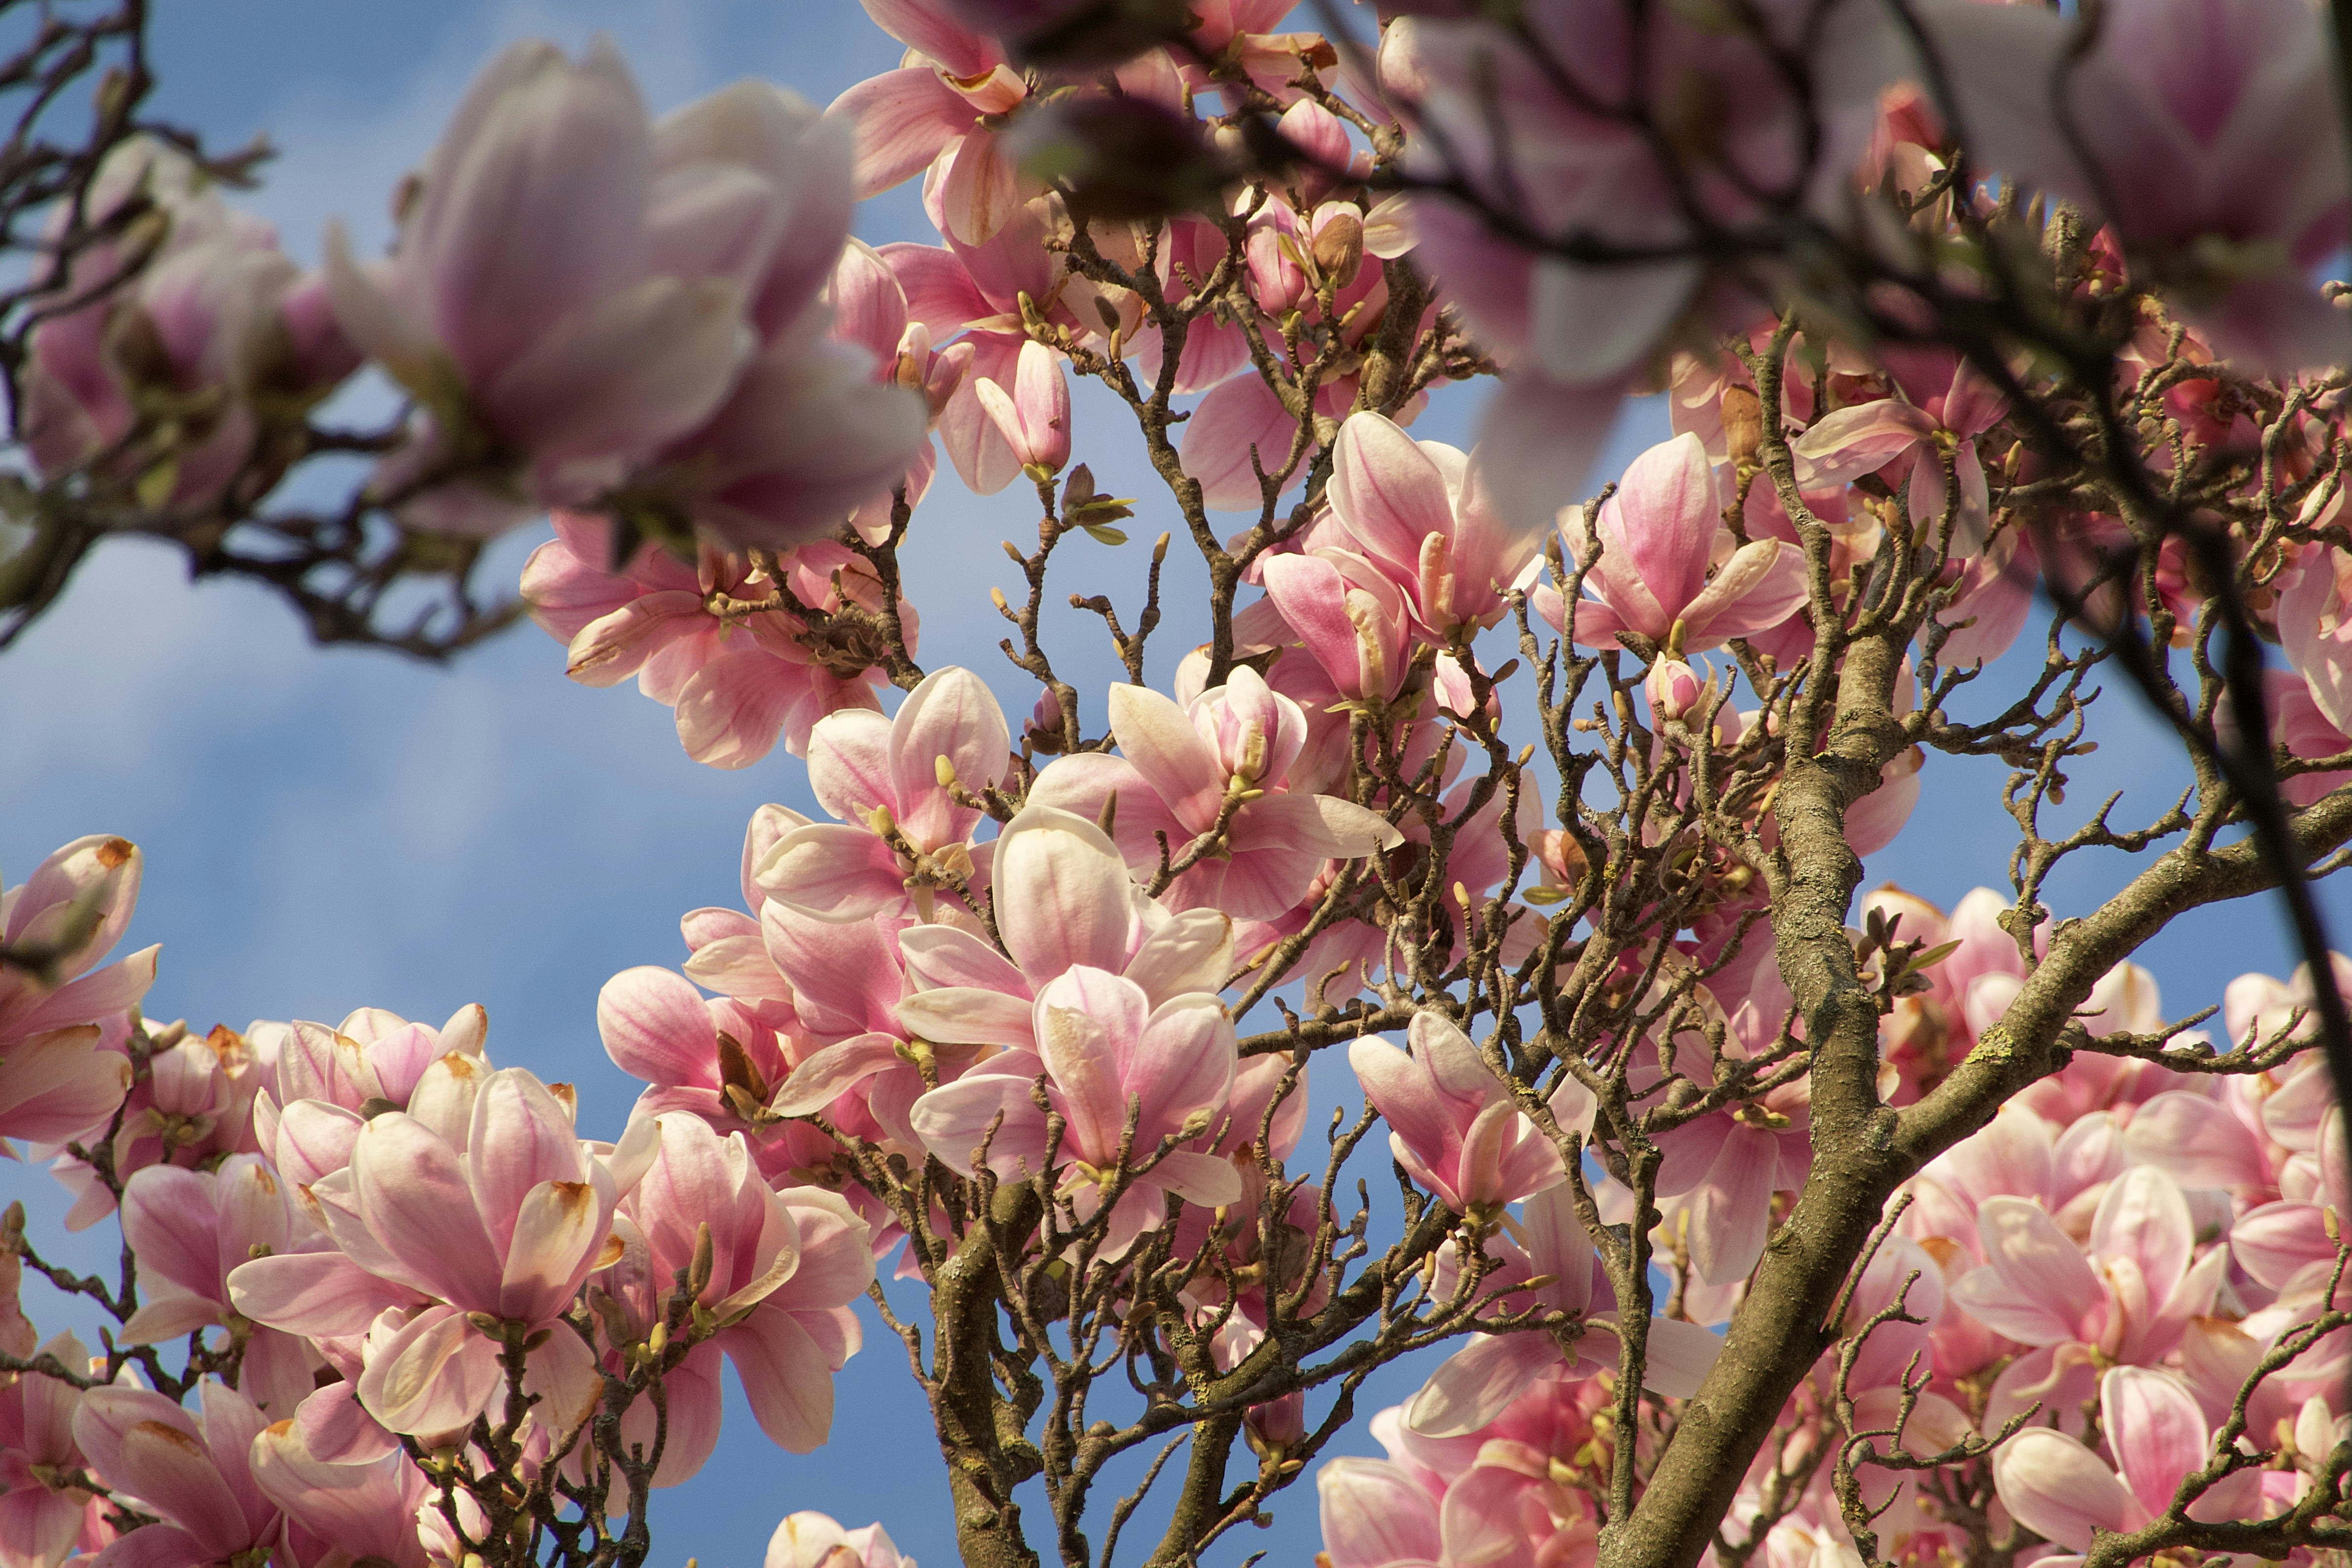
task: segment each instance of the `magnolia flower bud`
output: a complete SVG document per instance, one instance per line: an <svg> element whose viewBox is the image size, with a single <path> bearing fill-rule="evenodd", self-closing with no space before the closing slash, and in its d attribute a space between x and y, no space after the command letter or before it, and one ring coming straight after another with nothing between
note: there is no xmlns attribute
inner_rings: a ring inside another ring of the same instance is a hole
<svg viewBox="0 0 2352 1568"><path fill-rule="evenodd" d="M1720 397L1720 415L1726 436L1728 456L1737 471L1745 473L1758 466L1761 435L1760 401L1757 394L1745 386L1727 386Z"/></svg>
<svg viewBox="0 0 2352 1568"><path fill-rule="evenodd" d="M1654 661L1644 682L1644 691L1654 715L1661 720L1679 720L1704 700L1705 688L1693 668L1679 659L1663 657Z"/></svg>
<svg viewBox="0 0 2352 1568"><path fill-rule="evenodd" d="M1362 262L1365 249L1363 222L1351 212L1340 211L1321 222L1315 230L1311 247L1313 258L1323 278L1338 288L1345 288L1353 282Z"/></svg>

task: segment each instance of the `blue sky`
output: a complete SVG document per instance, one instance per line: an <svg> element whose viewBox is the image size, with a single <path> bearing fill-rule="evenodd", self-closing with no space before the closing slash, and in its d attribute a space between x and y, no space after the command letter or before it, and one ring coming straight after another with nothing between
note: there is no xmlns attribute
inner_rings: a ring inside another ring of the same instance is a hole
<svg viewBox="0 0 2352 1568"><path fill-rule="evenodd" d="M0 662L0 868L17 880L51 847L83 832L119 832L145 847L148 880L131 939L165 944L151 1012L196 1026L297 1016L334 1020L363 1004L436 1021L469 1001L488 1006L493 1058L580 1084L584 1130L616 1130L635 1090L603 1057L593 1021L597 987L623 967L682 959L677 918L698 905L733 904L740 831L754 807L772 799L809 808L800 766L782 754L738 774L699 768L679 752L668 711L634 693L569 685L559 647L528 626L440 670L368 652L312 650L279 605L239 584L189 585L169 552L126 542L89 562L61 605ZM249 205L278 224L290 251L310 259L325 218L344 216L363 245L383 241L392 185L427 147L470 74L499 44L537 33L576 46L601 29L616 37L656 108L670 107L745 73L772 77L820 102L898 58L851 0L322 5L314 0L207 0L159 7L153 50L162 109L226 147L266 129L284 153ZM872 1324L867 1350L841 1378L835 1443L807 1458L779 1455L730 1405L731 1438L699 1479L658 1501L656 1563L754 1563L782 1512L818 1507L854 1525L880 1519L904 1549L940 1568L954 1558L936 1446L898 1347ZM917 522L908 590L923 612L925 664L961 663L984 672L1017 718L1031 699L993 649L1000 630L979 587L1013 579L997 543L1034 522L1015 494L975 500L945 478ZM2000 803L2001 766L1934 760L1912 833L1870 867L1948 906L1972 885L2002 883L2011 832ZM2279 917L2266 905L2241 907L2167 933L2151 960L2175 1015L2211 1002L2242 969L2285 970ZM1131 597L1142 542L1173 520L1107 405L1081 396L1076 443L1109 491L1147 498L1124 553L1080 543L1069 588ZM2180 773L2162 735L2135 719L2082 766L2071 797L2081 810L2115 788L2145 811ZM1276 1503L1275 1527L1226 1541L1217 1561L1305 1562L1316 1548L1311 1487ZM2062 875L2050 894L2061 915L2080 913L2118 878L2111 857ZM875 242L925 237L909 191L871 205L859 231ZM1098 632L1066 622L1055 634L1089 691L1111 678ZM1419 433L1465 439L1475 394L1439 398ZM54 1216L46 1178L21 1165L0 1174L0 1189ZM1402 1396L1420 1373L1402 1368L1367 1390L1362 1413ZM1181 616L1160 636L1153 673L1164 677L1192 632ZM1629 424L1620 458L1664 432L1652 407ZM542 530L501 547L507 581ZM1337 1104L1344 1070L1334 1061L1316 1098Z"/></svg>

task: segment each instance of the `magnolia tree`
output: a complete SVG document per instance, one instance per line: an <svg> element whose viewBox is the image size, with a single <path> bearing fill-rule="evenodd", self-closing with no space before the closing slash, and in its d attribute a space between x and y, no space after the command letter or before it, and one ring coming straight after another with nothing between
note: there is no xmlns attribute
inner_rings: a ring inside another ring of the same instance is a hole
<svg viewBox="0 0 2352 1568"><path fill-rule="evenodd" d="M654 119L615 55L520 44L488 65L400 196L390 253L362 257L334 230L308 274L226 195L247 168L145 118L141 6L43 19L1 86L20 114L0 188L20 267L0 306L16 447L0 597L21 627L95 542L142 532L281 589L320 633L442 654L506 617L471 579L483 542L553 512L516 598L592 686L635 677L702 763L801 768L821 816L764 806L745 833L740 907L684 914L685 959L616 974L596 1000L604 1050L646 1087L625 1125L579 1129L570 1089L493 1062L479 1007L433 1026L379 1011L201 1034L148 1017L157 948L121 958L143 860L120 837L66 844L0 902L0 1122L76 1194L68 1226L120 1224L121 1269L87 1279L46 1259L16 1209L0 1239L0 1563L9 1568L473 1568L645 1563L650 1496L710 1459L730 1364L764 1440L799 1454L828 1440L834 1375L870 1334L897 1341L933 1415L961 1555L976 1568L1236 1560L1278 1492L1313 1479L1329 1568L2322 1560L2352 1547L2345 1135L2331 1079L2352 963L2330 958L2309 888L2352 844L2352 547L2343 483L2352 324L2318 272L2347 243L2352 195L2322 21L2302 0L2125 0L2058 11L1943 0L1400 4L1285 32L1287 0L864 0L906 62L818 110L752 80ZM936 486L1034 493L1035 538L1011 545L1003 665L926 668L899 569ZM2005 880L1944 909L1860 879L1938 757L2000 758L2016 834ZM2133 955L2175 920L2276 891L2303 951L2179 1018ZM2177 737L2189 787L2145 821L2063 806L2075 760L2148 706ZM896 1568L888 1535L800 1513L776 1533L774 1568ZM1102 494L1073 438L1072 378L1154 474L1150 500ZM918 178L938 245L848 239L856 200ZM1617 472L1592 472L1622 399L1663 389L1676 433ZM1470 452L1410 433L1441 387L1498 378ZM1155 642L1170 550L1200 557L1199 647ZM14 1309L29 1272L108 1321L96 1351ZM381 428L331 426L320 410L363 366L401 394ZM2053 875L2103 857L2119 890L2094 908L2052 909ZM283 500L291 475L370 464L340 509ZM1420 1387L1400 1408L1360 1411L1366 1380L1407 1361ZM1310 1128L1309 1079L1361 1105ZM1116 525L1166 518L1148 553Z"/></svg>

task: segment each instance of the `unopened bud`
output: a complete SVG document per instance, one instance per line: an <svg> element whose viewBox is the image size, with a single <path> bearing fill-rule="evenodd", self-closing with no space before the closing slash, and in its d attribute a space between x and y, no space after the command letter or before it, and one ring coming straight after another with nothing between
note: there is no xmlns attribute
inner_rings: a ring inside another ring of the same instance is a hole
<svg viewBox="0 0 2352 1568"><path fill-rule="evenodd" d="M1757 394L1745 386L1727 386L1720 398L1720 416L1725 431L1728 456L1738 472L1752 470L1758 464L1761 436L1760 401Z"/></svg>
<svg viewBox="0 0 2352 1568"><path fill-rule="evenodd" d="M690 1295L699 1297L709 1286L714 1267L715 1242L712 1230L708 1221L698 1223L695 1247L688 1275L687 1289Z"/></svg>
<svg viewBox="0 0 2352 1568"><path fill-rule="evenodd" d="M1318 273L1336 287L1345 289L1355 279L1364 257L1363 224L1354 214L1342 212L1327 220L1314 235L1311 251Z"/></svg>
<svg viewBox="0 0 2352 1568"><path fill-rule="evenodd" d="M935 757L935 777L939 787L944 790L953 788L957 782L957 772L953 761L942 752Z"/></svg>
<svg viewBox="0 0 2352 1568"><path fill-rule="evenodd" d="M1654 714L1662 720L1680 720L1702 700L1704 688L1696 673L1685 663L1678 659L1662 657L1653 662L1643 687Z"/></svg>

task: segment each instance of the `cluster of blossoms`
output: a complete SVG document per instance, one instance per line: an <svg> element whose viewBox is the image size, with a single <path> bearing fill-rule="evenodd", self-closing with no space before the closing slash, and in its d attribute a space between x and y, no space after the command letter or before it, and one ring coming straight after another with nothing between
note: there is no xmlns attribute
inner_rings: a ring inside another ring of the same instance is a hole
<svg viewBox="0 0 2352 1568"><path fill-rule="evenodd" d="M115 1317L103 1356L0 1315L0 1506L27 1521L0 1568L335 1568L641 1563L646 1500L715 1453L728 1363L764 1436L794 1454L824 1443L866 1295L934 1412L965 1561L1032 1568L1022 1509L1045 1509L1067 1568L1091 1568L1087 1493L1137 1470L1099 1560L1192 1435L1155 1563L1191 1563L1317 1468L1328 1568L2126 1561L2201 1550L2314 1562L2352 1547L2344 1122L2322 1055L2352 963L2233 983L2215 1032L2166 1017L2138 944L2192 910L2335 869L2352 834L2352 535L2345 526L2347 312L2309 275L2352 227L2317 20L2301 0L2118 0L2088 18L1961 1L1775 0L1724 16L1588 0L1385 5L1375 44L1277 31L1287 7L1247 0L865 0L906 59L822 111L747 82L653 121L612 52L518 45L485 69L404 198L391 255L302 277L161 142L119 146L85 204L124 231L75 268L139 268L33 331L24 439L44 475L132 485L152 507L232 510L301 449L305 411L365 359L409 395L365 494L406 533L476 541L550 512L521 595L581 683L636 679L709 766L802 757L814 813L765 805L744 834L739 907L686 913L683 962L614 976L595 1009L604 1053L644 1089L612 1142L581 1136L571 1089L490 1061L480 1008L435 1028L380 1011L199 1036L145 1021L153 949L101 969L137 895L137 852L115 838L69 844L0 907L0 1131L51 1157L83 1226L117 1213L131 1258L119 1286L51 1268L14 1226L0 1258ZM945 458L968 490L1034 489L1038 542L995 600L1027 715L969 668L925 668L899 567ZM1139 612L1087 595L1125 679L1089 684L1041 612L1072 533L1116 551L1142 501L1099 495L1074 439L1074 382L1129 414L1179 521L1152 552ZM1930 755L2007 763L2011 885L1940 908L1861 873L1908 825ZM2058 819L2106 677L2135 680L2184 738L2188 791L2140 826ZM1207 641L1166 656L1160 567L1180 528L1208 569ZM888 1537L794 1514L771 1564L895 1568ZM1661 393L1674 428L1587 500L1596 456L1629 392ZM917 177L939 246L850 240L853 202ZM2149 858L2106 901L2067 920L2043 902L2058 867L2096 854ZM1500 379L1470 451L1411 433L1433 392ZM1362 1379L1411 1357L1422 1386L1371 1424L1386 1460L1343 1452ZM1307 1083L1360 1107L1307 1142Z"/></svg>
<svg viewBox="0 0 2352 1568"><path fill-rule="evenodd" d="M1886 1561L1927 1565L1966 1555L1972 1540L2032 1531L2052 1563L2164 1518L2185 1486L2191 1521L2258 1521L2290 1515L2325 1484L2352 1421L2339 1415L2347 1353L2338 1215L2347 1211L2343 1122L2324 1064L2308 1055L2227 1079L2119 1057L2086 1055L2001 1107L1989 1126L1928 1163L1890 1212L1895 1221L1844 1303L1845 1339L1808 1371L1745 1478L1726 1528L1773 1561L1859 1561L1840 1490L1853 1486ZM1318 1475L1328 1556L1335 1568L1493 1562L1590 1563L1608 1506L1617 1349L1608 1292L1552 1166L1492 1188L1497 1198L1535 1188L1511 1239L1494 1238L1496 1316L1534 1312L1553 1332L1481 1336L1439 1368L1419 1395L1370 1423L1389 1458L1328 1460ZM2024 970L1999 895L1978 889L1950 916L1889 888L1867 902L1917 923L1938 957L1887 1026L1889 1069L1923 1037L1967 1043L1997 1018ZM1688 1321L1654 1322L1648 1365L1657 1393L1686 1394L1712 1357L1688 1327L1731 1318L1755 1257L1733 1262L1727 1289L1706 1265L1706 1229L1749 1230L1725 1205L1763 1206L1798 1181L1766 1167L1664 1202L1677 1299ZM2230 985L2222 1012L2233 1043L2273 1050L2310 1031L2310 981L2248 973ZM2086 1012L2091 1027L2116 1035L2164 1027L2154 980L2129 964L2103 978Z"/></svg>
<svg viewBox="0 0 2352 1568"><path fill-rule="evenodd" d="M121 838L88 838L62 847L0 903L14 967L0 1033L0 1134L60 1155L59 1175L113 1202L139 1272L115 1291L87 1282L119 1322L100 1356L66 1332L42 1342L16 1302L26 1263L57 1279L26 1241L18 1205L5 1233L6 1351L18 1365L0 1396L7 1563L49 1568L72 1557L194 1568L270 1560L293 1568L369 1560L411 1568L464 1563L512 1501L491 1488L445 1489L450 1476L540 1479L583 1506L603 1504L612 1457L581 1446L584 1423L601 1406L660 1458L659 1485L686 1479L708 1458L719 1432L718 1355L733 1360L762 1429L797 1452L824 1441L831 1422L830 1378L859 1344L849 1304L874 1278L869 1229L833 1192L767 1183L743 1146L691 1116L643 1116L615 1146L578 1138L571 1088L488 1062L483 1009L468 1006L439 1028L364 1008L334 1027L302 1021L196 1038L144 1026L138 1006L155 976L155 948L96 968L123 934L138 892L139 852ZM787 1520L770 1561L815 1566L844 1544L869 1568L900 1562L878 1527L846 1536L821 1515ZM665 1383L667 1446L651 1443L656 1412L636 1397L656 1376ZM157 1352L176 1340L188 1351L175 1372Z"/></svg>

